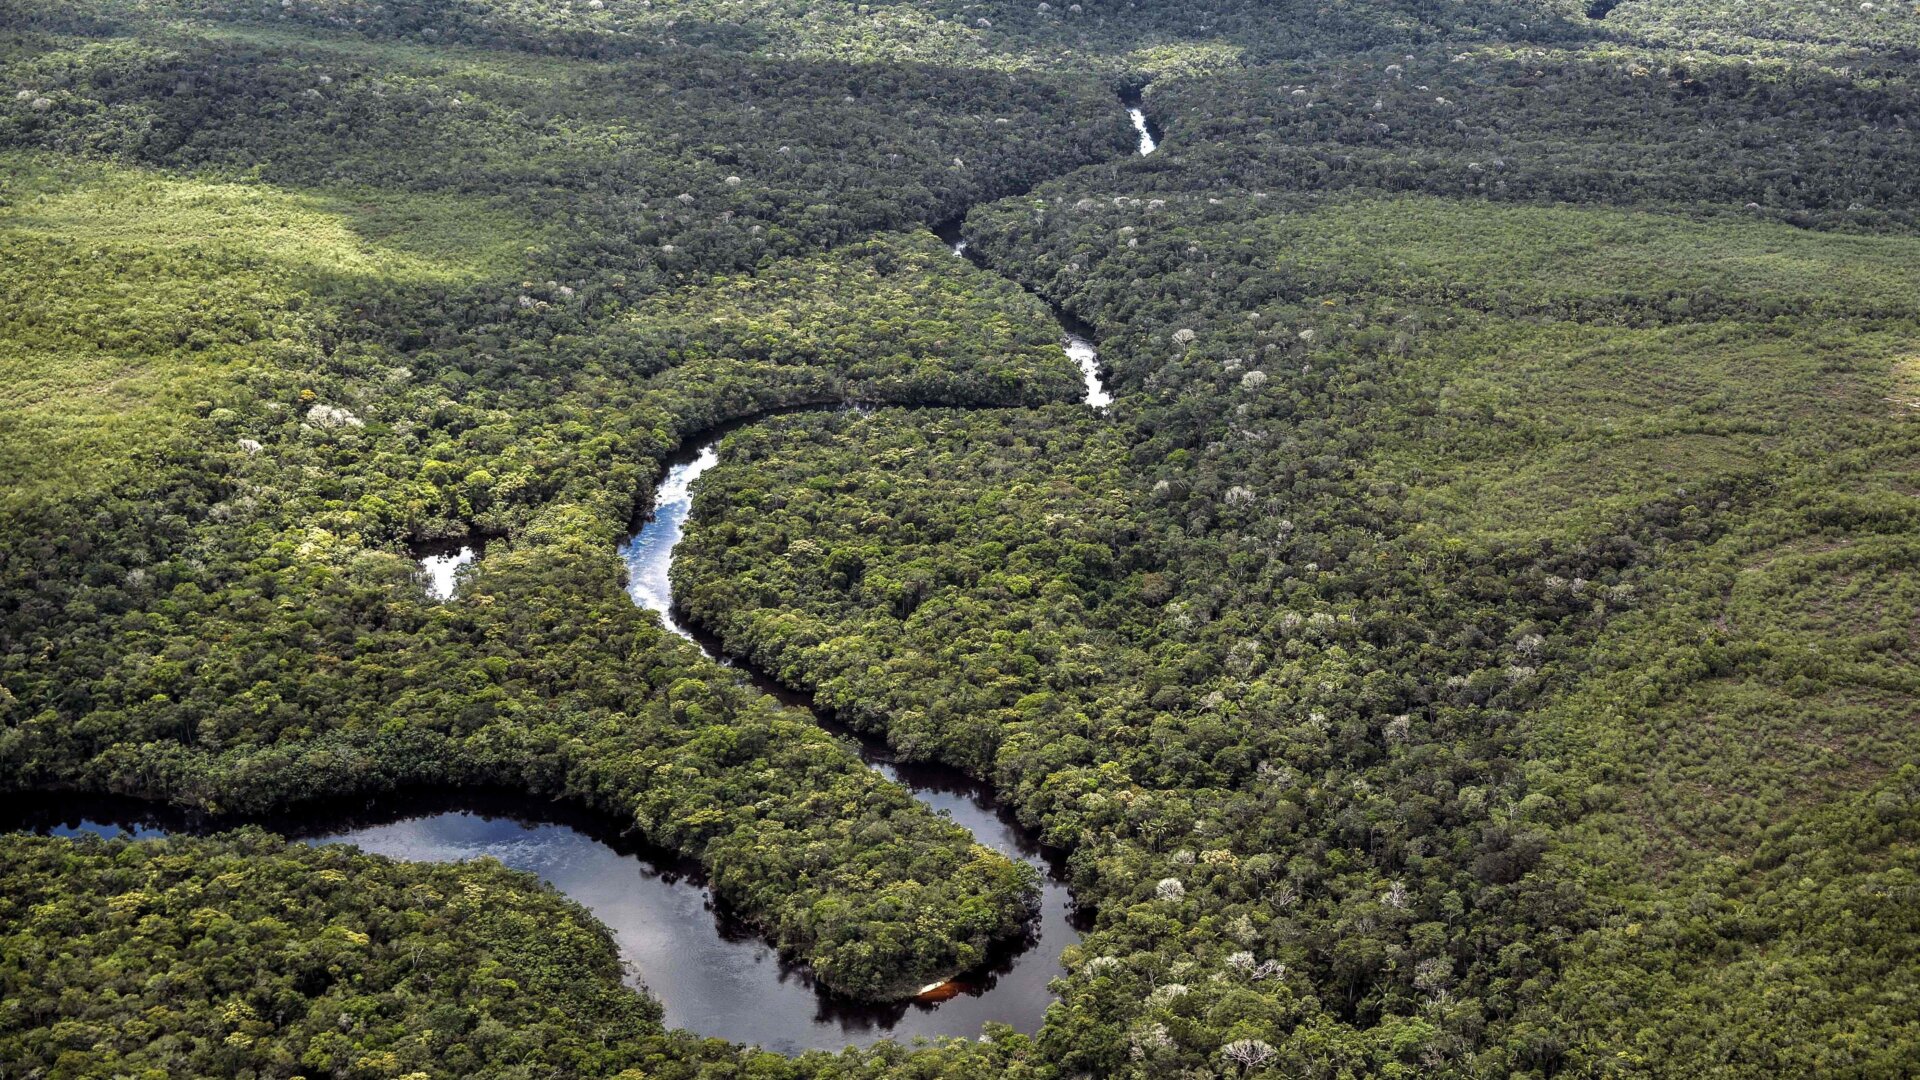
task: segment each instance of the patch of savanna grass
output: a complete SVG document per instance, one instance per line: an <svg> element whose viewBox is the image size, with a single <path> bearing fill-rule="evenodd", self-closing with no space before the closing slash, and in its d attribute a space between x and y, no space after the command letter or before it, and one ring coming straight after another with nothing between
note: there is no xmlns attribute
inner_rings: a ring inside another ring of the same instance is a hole
<svg viewBox="0 0 1920 1080"><path fill-rule="evenodd" d="M1912 1004L1920 962L1920 906L1913 902L1920 875L1920 847L1913 842L1915 776L1905 771L1771 829L1757 852L1745 858L1720 857L1664 888L1637 887L1619 894L1617 910L1606 922L1574 937L1560 956L1558 979L1532 1013L1587 1061L1606 1064L1590 1071L1620 1077L1671 1076L1678 1061L1701 1076L1901 1076L1910 1070L1915 1032ZM1546 866L1556 880L1584 879L1587 889L1606 886L1577 863ZM1641 865L1624 852L1612 865L1620 870Z"/></svg>
<svg viewBox="0 0 1920 1080"><path fill-rule="evenodd" d="M1341 305L1351 298L1391 297L1418 321L1400 374L1411 406L1377 445L1369 466L1381 480L1406 487L1429 535L1473 542L1581 541L1626 521L1645 503L1753 478L1871 434L1920 395L1914 357L1920 348L1920 238L1824 234L1739 217L1398 198L1342 201L1302 214L1270 217L1265 227L1283 277L1318 291L1303 298Z"/></svg>
<svg viewBox="0 0 1920 1080"><path fill-rule="evenodd" d="M505 39L532 41L555 34L641 49L668 40L737 52L846 64L935 63L1008 71L1094 70L1104 73L1188 73L1240 66L1247 47L1196 27L1200 39L1183 42L1155 32L1142 35L1130 20L1100 20L1094 33L1102 47L1094 47L1086 21L1067 22L1026 6L996 11L986 20L970 5L965 16L924 4L876 4L855 9L793 0L679 0L671 4L610 4L592 11L579 4L528 2L489 5L483 18ZM257 17L249 4L223 10L201 3L98 0L89 6L127 21L152 20L200 32L233 32L261 41L325 34L327 29L309 24L291 32L244 21ZM1062 49L1067 41L1082 47Z"/></svg>
<svg viewBox="0 0 1920 1080"><path fill-rule="evenodd" d="M407 74L476 81L517 82L542 87L565 83L590 73L601 73L617 69L616 63L585 58L465 45L365 37L355 34L332 34L313 27L290 29L243 23L178 20L141 28L141 40L192 42L210 40L231 42L296 55L331 56Z"/></svg>
<svg viewBox="0 0 1920 1080"><path fill-rule="evenodd" d="M1541 744L1565 750L1573 776L1603 777L1622 789L1607 839L1588 838L1598 860L1657 868L1752 850L1767 824L1834 805L1920 757L1920 678L1915 678L1920 456L1910 401L1918 399L1920 266L1912 240L1828 235L1751 222L1696 222L1670 215L1402 201L1373 203L1381 228L1360 238L1356 205L1301 217L1299 259L1412 298L1443 298L1485 311L1423 330L1401 370L1414 403L1367 464L1377 478L1405 486L1429 536L1526 548L1545 538L1567 548L1625 531L1644 506L1657 501L1713 528L1702 543L1649 550L1636 600L1609 596L1617 616L1594 648L1576 660L1583 678L1540 714Z"/></svg>
<svg viewBox="0 0 1920 1080"><path fill-rule="evenodd" d="M1673 497L1774 469L1777 455L1817 454L1837 440L1884 425L1886 387L1894 364L1915 342L1912 333L1824 324L1787 333L1731 322L1636 328L1491 320L1479 327L1438 336L1410 368L1422 404L1383 445L1374 465L1385 475L1410 486L1427 526L1462 538L1582 538L1621 520L1648 499Z"/></svg>
<svg viewBox="0 0 1920 1080"><path fill-rule="evenodd" d="M1748 855L1773 824L1865 788L1920 754L1920 738L1911 722L1920 701L1913 693L1857 685L1809 687L1782 680L1776 671L1759 670L1697 683L1673 699L1636 715L1659 750L1649 769L1638 775L1626 803L1648 827L1641 852L1653 866L1682 866L1719 854Z"/></svg>
<svg viewBox="0 0 1920 1080"><path fill-rule="evenodd" d="M1788 0L1627 0L1608 12L1605 29L1630 40L1688 50L1733 53L1751 52L1797 58L1896 54L1920 47L1920 10L1908 0L1883 0L1879 3L1811 4Z"/></svg>
<svg viewBox="0 0 1920 1080"><path fill-rule="evenodd" d="M1878 430L1905 401L1920 401L1912 359L1920 347L1920 239L1822 234L1763 222L1642 212L1496 205L1417 198L1355 201L1272 221L1270 229L1286 274L1322 285L1336 304L1346 294L1396 297L1417 311L1466 311L1417 331L1402 371L1413 406L1377 449L1373 466L1383 478L1409 487L1428 529L1467 540L1582 539L1625 519L1642 503L1773 470L1796 455L1817 455Z"/></svg>
<svg viewBox="0 0 1920 1080"><path fill-rule="evenodd" d="M209 181L48 155L0 155L0 387L0 472L8 501L94 485L131 454L166 439L225 380L251 366L309 362L315 325L363 290L452 285L518 269L531 230L509 212L458 198L362 191L302 192L255 183Z"/></svg>
<svg viewBox="0 0 1920 1080"><path fill-rule="evenodd" d="M1575 319L1632 323L1713 317L1770 318L1777 314L1835 317L1911 317L1920 311L1920 237L1822 233L1726 214L1700 219L1677 213L1526 205L1409 197L1342 201L1307 214L1275 219L1268 232L1284 267L1333 296L1345 292L1441 299L1452 305Z"/></svg>
<svg viewBox="0 0 1920 1080"><path fill-rule="evenodd" d="M1860 334L1833 325L1780 339L1819 365L1827 379L1741 401L1747 414L1773 406L1783 418L1770 436L1765 482L1730 508L1703 507L1723 530L1708 542L1662 549L1613 616L1593 646L1563 660L1560 692L1527 719L1540 793L1581 813L1564 816L1552 874L1579 882L1614 914L1571 944L1554 998L1545 1008L1575 1041L1602 1044L1622 1075L1655 1074L1646 1064L1680 1058L1781 1061L1780 1075L1894 1075L1907 1058L1896 1027L1911 1015L1914 768L1920 765L1920 622L1919 434L1911 417L1886 415L1886 397L1915 348L1911 334ZM1724 1014L1765 1015L1783 1034L1768 1047L1717 1045L1699 1035L1724 1026L1673 1021Z"/></svg>
<svg viewBox="0 0 1920 1080"><path fill-rule="evenodd" d="M1901 417L1920 417L1920 353L1895 358L1890 367L1887 400L1892 414Z"/></svg>
<svg viewBox="0 0 1920 1080"><path fill-rule="evenodd" d="M1894 1075L1911 1053L1882 1045L1912 1011L1915 765L1920 763L1920 678L1913 667L1920 540L1884 505L1860 514L1862 498L1818 465L1777 482L1774 496L1715 544L1662 559L1631 609L1619 614L1592 649L1570 660L1568 690L1527 721L1541 757L1533 773L1553 805L1586 808L1566 818L1550 871L1556 880L1576 880L1614 913L1571 943L1549 1013L1577 1040L1602 1044L1621 1075L1659 1075L1646 1064L1686 1056L1719 1061L1756 1055L1754 1045L1702 1046L1699 1034L1725 1025L1675 1023L1673 1017L1764 1014L1785 1033L1765 1053L1815 1062L1781 1075ZM1650 1033L1693 1041L1663 1050Z"/></svg>

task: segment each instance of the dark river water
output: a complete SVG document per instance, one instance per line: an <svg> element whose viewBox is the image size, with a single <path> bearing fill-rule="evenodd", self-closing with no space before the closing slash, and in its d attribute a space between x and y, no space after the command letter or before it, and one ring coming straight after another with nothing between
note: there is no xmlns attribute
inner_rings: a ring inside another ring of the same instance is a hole
<svg viewBox="0 0 1920 1080"><path fill-rule="evenodd" d="M985 970L967 974L968 989L945 1002L874 1005L841 1001L817 990L805 969L784 961L749 926L716 905L696 866L610 830L606 818L560 804L544 804L521 793L460 791L434 794L419 793L319 806L252 822L308 844L350 844L368 852L408 861L455 862L484 857L536 874L608 925L632 982L661 1000L667 1025L787 1053L923 1035L978 1035L985 1020L999 1020L1033 1031L1051 998L1045 984L1056 972L1058 949L1079 937L1064 886L1049 878L1041 915L1028 942L1010 943ZM239 825L127 799L47 795L0 803L0 821L6 828L58 836L101 835L152 839L174 834L206 834ZM1035 845L983 807L985 794L930 774L910 781L926 802L956 810L981 841L1023 859L1046 862Z"/></svg>
<svg viewBox="0 0 1920 1080"><path fill-rule="evenodd" d="M414 793L318 805L252 822L310 844L341 843L404 861L456 862L485 856L535 874L586 908L610 928L633 983L662 1001L668 1026L788 1053L923 1036L977 1036L989 1020L1036 1032L1053 997L1047 984L1058 975L1061 950L1078 940L1085 921L1071 901L1058 853L1044 850L980 784L954 768L895 762L885 747L813 712L815 720L852 743L867 764L935 811L948 815L986 846L1039 868L1043 877L1040 913L1023 939L1004 943L983 969L958 974L956 994L943 1000L874 1005L841 1000L818 989L804 967L788 963L746 924L718 906L694 864L621 835L605 817L509 792ZM811 698L724 658L711 637L684 622L673 607L669 571L690 511L692 484L718 461L718 441L747 420L704 435L672 457L651 514L621 548L635 602L660 614L667 627L788 706L812 710ZM0 803L0 827L69 836L87 833L153 838L175 833L204 834L239 825L133 800L50 794Z"/></svg>
<svg viewBox="0 0 1920 1080"><path fill-rule="evenodd" d="M768 955L749 963L710 966L691 976L664 979L654 960L639 959L652 991L665 1003L668 1024L781 1050L835 1047L887 1037L976 1036L989 1020L1036 1032L1053 997L1047 984L1060 974L1061 950L1078 941L1084 924L1070 897L1057 853L1045 852L982 785L954 768L896 762L884 744L845 728L814 708L812 698L727 658L716 639L685 619L673 599L671 576L674 554L692 510L692 489L702 475L719 463L719 447L726 433L754 420L750 418L691 440L671 457L648 516L620 548L634 603L657 613L666 627L765 692L794 707L808 710L823 727L854 742L865 762L888 779L904 785L917 800L968 829L981 844L1037 867L1043 875L1041 912L1025 940L1008 943L986 970L961 974L952 982L960 991L946 1000L876 1008L831 1002ZM1049 304L1062 329L1062 349L1080 370L1085 383L1084 404L1103 410L1113 401L1103 382L1091 329ZM990 270L968 247L957 218L933 229L957 255ZM1140 137L1139 153L1150 154L1157 147L1143 112L1131 101L1128 110Z"/></svg>
<svg viewBox="0 0 1920 1080"><path fill-rule="evenodd" d="M747 968L729 972L720 1002L733 1011L713 1030L701 1025L701 1016L676 1002L677 988L665 985L647 968L649 986L666 1004L668 1024L779 1049L829 1048L890 1037L978 1035L987 1021L1004 1023L1026 1032L1036 1031L1052 998L1047 984L1061 973L1059 953L1079 939L1082 923L1066 887L1064 869L1054 853L1046 852L980 784L954 768L896 762L883 744L863 737L815 711L815 722L852 742L870 767L903 786L919 801L971 831L978 842L1039 869L1043 876L1040 914L1025 940L1007 943L985 970L963 973L955 980L960 992L944 1001L877 1007L832 1002L775 968ZM719 441L737 424L694 440L669 460L669 471L658 489L652 513L621 548L634 602L659 614L667 627L759 688L791 706L812 711L811 698L726 658L713 638L685 620L673 604L670 577L673 555L690 515L693 483L719 461Z"/></svg>

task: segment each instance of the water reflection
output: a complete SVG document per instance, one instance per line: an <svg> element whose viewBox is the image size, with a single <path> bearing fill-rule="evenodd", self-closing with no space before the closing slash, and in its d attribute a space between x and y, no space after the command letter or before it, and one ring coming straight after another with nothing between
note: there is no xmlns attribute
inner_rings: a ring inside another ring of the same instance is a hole
<svg viewBox="0 0 1920 1080"><path fill-rule="evenodd" d="M620 553L628 571L628 593L639 607L659 613L666 627L689 641L696 640L692 631L681 623L674 610L669 574L672 552L682 537L691 508L693 482L718 463L717 436L688 453L683 452L668 459L668 472L656 491L652 512L637 533L621 546Z"/></svg>
<svg viewBox="0 0 1920 1080"><path fill-rule="evenodd" d="M410 549L424 576L427 594L431 599L442 601L452 598L458 587L458 573L461 568L470 564L485 550L485 538L477 535L422 542L414 545Z"/></svg>

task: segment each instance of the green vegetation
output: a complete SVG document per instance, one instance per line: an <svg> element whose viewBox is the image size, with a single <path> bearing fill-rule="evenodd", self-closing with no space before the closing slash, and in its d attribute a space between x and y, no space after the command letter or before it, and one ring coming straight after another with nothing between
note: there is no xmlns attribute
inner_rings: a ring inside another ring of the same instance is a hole
<svg viewBox="0 0 1920 1080"><path fill-rule="evenodd" d="M619 986L619 962L611 942L583 910L522 875L489 863L442 866L393 863L338 847L309 848L248 831L213 840L116 841L0 837L0 905L5 931L0 977L6 1003L0 1048L10 1068L54 1075L492 1075L611 1074L639 1058L643 1042L658 1032L658 1007Z"/></svg>
<svg viewBox="0 0 1920 1080"><path fill-rule="evenodd" d="M685 436L780 407L864 401L875 410L782 416L732 433L697 494L675 593L726 646L908 756L971 770L1070 858L1075 895L1097 913L1039 1034L786 1059L662 1031L583 914L497 867L411 867L244 834L193 842L6 840L0 1056L61 1076L166 1073L868 1077L1902 1075L1920 1051L1920 791L1914 641L1920 380L1920 48L1910 7L1629 0L1592 18L1584 5L1163 3L595 1L0 4L0 377L0 787L120 792L212 809L267 810L341 792L488 783L579 803L701 862L719 896L837 991L886 999L972 964L1022 925L1036 882L861 765L851 749L701 657L623 595L614 544ZM422 595L408 543L478 530L498 537L450 603ZM1044 303L1095 327L1116 405L1088 411ZM1141 87L1164 147L1138 158L1114 92ZM984 269L952 256L926 228L959 215Z"/></svg>
<svg viewBox="0 0 1920 1080"><path fill-rule="evenodd" d="M9 499L94 484L123 465L130 451L159 442L191 413L193 399L248 366L272 367L310 343L314 329L313 303L347 302L358 289L393 283L455 283L512 270L531 234L509 214L443 196L296 193L263 185L185 181L141 170L11 152L0 163L0 236L6 281L0 339L0 370L19 406L0 421L0 470L25 482L8 488Z"/></svg>
<svg viewBox="0 0 1920 1080"><path fill-rule="evenodd" d="M950 761L985 773L1004 728L1059 712L1063 696L1113 670L1119 641L1081 625L1087 608L1114 605L1113 624L1126 625L1144 609L1114 554L1134 538L1122 443L1114 430L1077 405L1009 416L986 413L815 415L782 418L731 436L695 499L696 528L680 548L675 593L695 618L716 630L734 650L792 685L817 688L819 703L858 727L882 731L909 756Z"/></svg>
<svg viewBox="0 0 1920 1080"><path fill-rule="evenodd" d="M752 134L767 170L753 186L656 140L626 146L646 120L605 98L642 71L316 44L218 45L168 30L157 41L20 39L12 75L58 97L6 102L13 141L48 147L110 149L143 165L199 174L68 184L53 204L132 187L144 210L87 224L160 264L117 274L96 321L139 330L143 369L175 388L123 423L110 483L64 492L65 448L95 437L87 420L35 409L9 467L66 497L18 501L6 523L6 773L12 786L82 785L227 810L256 810L336 792L447 782L501 782L589 804L702 861L718 892L839 991L893 997L979 961L991 941L1015 934L1029 911L1032 877L870 774L847 749L688 654L623 596L612 543L683 434L779 405L868 398L1001 404L1070 394L1076 382L1037 303L922 237L866 233L990 194L1076 137L1091 149L1125 130L1110 111L1054 107L1056 94L1108 97L1100 87L1007 86L1008 126L942 113L881 142L862 126L898 118L883 84L866 107L842 101L855 72L793 68L789 83L710 69L711 113ZM815 250L859 233L861 242L829 256L793 257L765 285L863 293L884 272L900 294L940 299L939 318L835 330L782 321L774 295L755 344L721 336L702 352L671 352L627 311L648 296L713 297L733 269L782 252ZM408 540L475 529L508 534L459 605L428 604L400 550ZM91 372L62 339L89 327L42 311L9 342L83 388ZM936 167L937 191L875 181L909 149L949 161L963 129L980 168ZM48 282L98 273L84 234L51 226L60 240L29 249ZM305 233L330 208L334 239L365 238L332 261L313 243L291 267L262 205ZM823 115L763 128L739 116L798 100L813 79ZM47 178L128 174L90 164L37 166ZM540 95L581 118L563 123L529 104ZM937 97L965 86L904 71ZM157 318L180 292L184 333ZM23 185L10 210L48 214ZM189 264L182 250L232 248ZM848 194L814 203L821 184Z"/></svg>
<svg viewBox="0 0 1920 1080"><path fill-rule="evenodd" d="M1035 405L1072 398L1081 386L1076 372L1061 361L1059 329L1042 304L1010 283L975 269L928 233L883 234L824 256L772 262L748 277L721 278L701 288L660 294L634 306L603 339L643 364L672 368L676 377L696 378L716 365L745 363L776 368L829 368L838 380L835 398L920 403L971 401Z"/></svg>

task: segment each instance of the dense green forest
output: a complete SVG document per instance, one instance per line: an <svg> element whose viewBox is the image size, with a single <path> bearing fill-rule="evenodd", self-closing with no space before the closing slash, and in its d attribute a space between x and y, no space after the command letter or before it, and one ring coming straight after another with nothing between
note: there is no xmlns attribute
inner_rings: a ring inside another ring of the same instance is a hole
<svg viewBox="0 0 1920 1080"><path fill-rule="evenodd" d="M787 1056L668 1030L587 911L497 864L409 864L247 831L160 840L0 838L0 1076L555 1077L1907 1076L1920 1056L1920 655L1920 84L1920 10L1909 4L1350 0L1303 8L1252 0L284 0L0 1L0 793L133 795L219 816L427 786L507 788L576 805L698 864L715 897L837 995L884 1002L978 964L1030 920L1037 878L864 765L852 745L713 662L627 598L617 548L685 439L742 419L696 488L674 594L721 646L904 758L965 769L1059 850L1092 929L1060 958L1059 998L1035 1033ZM450 601L427 596L410 552L425 540L491 537ZM1086 409L1056 311L1096 335L1113 407ZM1138 98L1162 145L1140 157L1121 101ZM931 232L958 219L971 261Z"/></svg>

